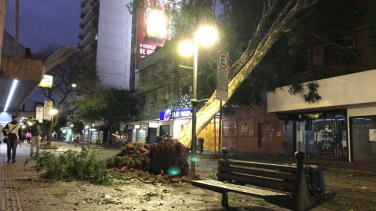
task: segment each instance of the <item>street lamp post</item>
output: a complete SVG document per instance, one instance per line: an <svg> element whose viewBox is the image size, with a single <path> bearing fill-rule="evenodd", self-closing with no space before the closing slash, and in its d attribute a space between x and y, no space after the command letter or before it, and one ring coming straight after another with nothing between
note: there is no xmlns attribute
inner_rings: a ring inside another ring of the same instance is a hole
<svg viewBox="0 0 376 211"><path fill-rule="evenodd" d="M195 37L193 39L193 45L189 46L186 42L181 44L180 50L185 52L187 47L192 47L191 52L193 51L194 62L193 67L193 87L192 91L193 97L191 101L192 105L192 131L191 152L191 171L195 176L195 167L196 157L195 159L196 149L196 113L198 100L197 99L197 80L198 58L198 47L199 43L206 45L209 45L215 42L217 37L217 31L211 27L203 27L195 33ZM187 55L190 53L182 52L183 54Z"/></svg>
<svg viewBox="0 0 376 211"><path fill-rule="evenodd" d="M191 100L192 106L192 133L191 152L191 170L194 174L195 172L195 158L192 158L195 156L196 152L196 120L197 100L197 73L198 53L198 48L197 37L195 37L193 41L194 41L193 49L194 51L194 60L193 79L193 90L192 88L193 94L193 99Z"/></svg>

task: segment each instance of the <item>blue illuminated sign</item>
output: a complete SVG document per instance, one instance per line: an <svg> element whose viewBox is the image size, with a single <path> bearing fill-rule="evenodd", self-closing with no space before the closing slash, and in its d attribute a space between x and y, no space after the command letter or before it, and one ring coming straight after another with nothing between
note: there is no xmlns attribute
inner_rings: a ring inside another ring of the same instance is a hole
<svg viewBox="0 0 376 211"><path fill-rule="evenodd" d="M179 109L175 111L172 112L171 108L164 111L160 111L160 120L163 121L168 121L173 118L177 119L180 118L192 117L192 109L190 108L186 109ZM219 112L215 115L218 116L220 115L220 112Z"/></svg>

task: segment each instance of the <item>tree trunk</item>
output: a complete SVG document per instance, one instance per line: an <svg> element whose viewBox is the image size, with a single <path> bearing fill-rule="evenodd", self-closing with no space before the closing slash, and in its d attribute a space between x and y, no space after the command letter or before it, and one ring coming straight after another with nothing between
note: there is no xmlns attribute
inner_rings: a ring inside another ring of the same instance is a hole
<svg viewBox="0 0 376 211"><path fill-rule="evenodd" d="M231 69L231 72L237 74L231 80L228 85L228 98L229 100L236 90L262 60L271 48L274 43L281 33L289 30L292 26L292 21L300 11L314 5L318 0L298 0L296 1L290 0L276 18L273 23L268 29L265 25L275 9L276 1L271 5L265 9L263 17L259 24L256 32L244 54L235 62ZM201 132L220 109L220 101L215 98L216 94L215 91L207 103L197 112L196 133L197 134ZM187 147L190 147L192 138L191 132L192 130L192 122L190 122L179 134L177 138L181 143ZM222 107L227 103L227 101L223 101ZM240 72L236 71L240 69Z"/></svg>
<svg viewBox="0 0 376 211"><path fill-rule="evenodd" d="M51 126L48 130L47 139L52 141L53 140L52 133L54 129L58 123L58 118L59 118L57 114L55 118L54 116L53 119L51 121Z"/></svg>

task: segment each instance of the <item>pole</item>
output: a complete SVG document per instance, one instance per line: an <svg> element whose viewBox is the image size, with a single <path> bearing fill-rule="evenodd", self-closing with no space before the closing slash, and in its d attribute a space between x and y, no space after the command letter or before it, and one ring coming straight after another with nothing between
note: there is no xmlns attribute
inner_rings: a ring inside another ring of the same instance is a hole
<svg viewBox="0 0 376 211"><path fill-rule="evenodd" d="M218 146L218 159L221 154L222 137L222 100L220 100L220 113L219 128L219 139L218 143L219 141Z"/></svg>
<svg viewBox="0 0 376 211"><path fill-rule="evenodd" d="M198 46L197 39L194 38L194 61L193 80L193 99L191 100L192 104L192 133L191 152L191 170L193 174L194 176L195 174L195 157L194 159L196 152L196 120L197 100L197 74Z"/></svg>
<svg viewBox="0 0 376 211"><path fill-rule="evenodd" d="M53 119L54 115L51 114L51 142L53 138L52 136L53 128Z"/></svg>
<svg viewBox="0 0 376 211"><path fill-rule="evenodd" d="M216 118L214 115L214 148L213 146L214 150L214 155L216 155Z"/></svg>
<svg viewBox="0 0 376 211"><path fill-rule="evenodd" d="M239 123L240 119L239 112L239 106L237 107L236 122L236 154L235 156L237 160L238 158L238 144L239 132L238 127L239 129Z"/></svg>

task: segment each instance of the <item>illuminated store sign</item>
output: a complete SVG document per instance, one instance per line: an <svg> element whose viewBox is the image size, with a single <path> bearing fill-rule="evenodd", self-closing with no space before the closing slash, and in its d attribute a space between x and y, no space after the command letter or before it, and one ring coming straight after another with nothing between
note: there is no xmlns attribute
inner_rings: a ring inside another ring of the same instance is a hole
<svg viewBox="0 0 376 211"><path fill-rule="evenodd" d="M44 76L39 85L41 87L51 88L53 84L53 76L51 75L44 75Z"/></svg>
<svg viewBox="0 0 376 211"><path fill-rule="evenodd" d="M166 111L161 111L160 114L160 120L165 121L167 121L171 119L173 115L173 118L180 118L191 117L192 115L192 109L180 109L172 112L171 109L167 109Z"/></svg>
<svg viewBox="0 0 376 211"><path fill-rule="evenodd" d="M176 119L183 118L192 117L192 109L190 108L186 109L179 109L175 111L172 112L171 109L168 109L164 111L160 111L160 120L163 121L169 121L169 120L174 118ZM220 112L219 112L214 116L219 116L220 114Z"/></svg>

